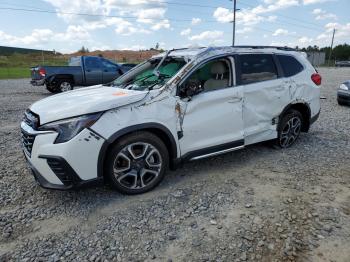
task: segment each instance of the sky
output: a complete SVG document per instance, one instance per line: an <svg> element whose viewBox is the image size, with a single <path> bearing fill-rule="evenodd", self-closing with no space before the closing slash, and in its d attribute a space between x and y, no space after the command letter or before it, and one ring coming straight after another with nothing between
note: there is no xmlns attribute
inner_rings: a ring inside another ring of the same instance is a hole
<svg viewBox="0 0 350 262"><path fill-rule="evenodd" d="M50 50L54 50L64 53L74 52L84 46L90 50L106 50L125 49L132 50L149 49L159 43L160 48L166 49L195 46L223 46L232 44L232 38L233 2L229 0L213 0L209 1L199 0L190 1L182 0L15 0L0 0L0 45ZM236 45L266 45L297 46L302 47L310 45L330 46L333 30L336 28L334 44L350 43L350 0L237 0L236 35Z"/></svg>

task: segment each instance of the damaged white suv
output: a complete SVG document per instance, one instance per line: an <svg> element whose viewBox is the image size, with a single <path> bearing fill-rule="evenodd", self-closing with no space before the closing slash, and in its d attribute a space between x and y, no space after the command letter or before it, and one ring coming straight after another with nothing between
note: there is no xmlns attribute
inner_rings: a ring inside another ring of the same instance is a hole
<svg viewBox="0 0 350 262"><path fill-rule="evenodd" d="M269 140L284 148L291 146L297 139L301 132L307 132L311 124L318 118L320 110L320 91L321 77L307 60L305 55L290 48L272 47L242 47L233 47L185 49L172 50L154 57L139 65L109 84L80 89L52 96L35 103L27 110L21 126L23 147L25 155L36 179L42 187L56 189L69 189L107 180L119 191L128 194L142 193L150 190L159 184L168 168L174 169L185 161L199 159L243 148L248 145Z"/></svg>

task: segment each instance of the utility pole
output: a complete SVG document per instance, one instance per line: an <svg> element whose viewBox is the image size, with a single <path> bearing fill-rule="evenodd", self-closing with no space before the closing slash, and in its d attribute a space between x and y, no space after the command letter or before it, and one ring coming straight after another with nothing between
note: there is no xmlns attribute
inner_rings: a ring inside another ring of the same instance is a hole
<svg viewBox="0 0 350 262"><path fill-rule="evenodd" d="M235 46L235 35L236 19L236 0L232 0L233 2L233 33L232 46Z"/></svg>
<svg viewBox="0 0 350 262"><path fill-rule="evenodd" d="M330 62L332 54L333 45L335 33L336 29L334 27L333 32L331 44L330 52L328 60L328 66L330 66Z"/></svg>

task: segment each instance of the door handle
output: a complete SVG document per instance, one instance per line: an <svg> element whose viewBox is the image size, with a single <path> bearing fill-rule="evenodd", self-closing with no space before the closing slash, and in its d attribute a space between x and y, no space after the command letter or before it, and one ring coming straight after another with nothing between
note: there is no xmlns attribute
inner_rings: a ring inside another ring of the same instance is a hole
<svg viewBox="0 0 350 262"><path fill-rule="evenodd" d="M241 101L242 101L243 98L241 97L235 97L231 98L229 101L228 99L228 103L237 103Z"/></svg>

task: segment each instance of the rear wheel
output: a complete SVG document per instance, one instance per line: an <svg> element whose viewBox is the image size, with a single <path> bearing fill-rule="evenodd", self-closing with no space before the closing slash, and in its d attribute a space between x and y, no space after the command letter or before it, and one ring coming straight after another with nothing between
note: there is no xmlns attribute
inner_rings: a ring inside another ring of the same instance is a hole
<svg viewBox="0 0 350 262"><path fill-rule="evenodd" d="M276 141L277 146L281 148L287 148L293 145L298 138L300 134L303 122L303 120L302 116L300 112L292 109L287 112L281 119L278 129L278 137Z"/></svg>
<svg viewBox="0 0 350 262"><path fill-rule="evenodd" d="M169 164L169 157L167 149L162 140L153 134L148 132L137 132L124 137L120 141L115 144L109 153L106 163L107 175L113 186L115 188L119 191L126 194L139 194L149 191L158 185L163 179Z"/></svg>
<svg viewBox="0 0 350 262"><path fill-rule="evenodd" d="M340 104L342 106L346 104L338 99L337 101L339 106Z"/></svg>
<svg viewBox="0 0 350 262"><path fill-rule="evenodd" d="M46 88L49 92L54 93L58 93L59 91L55 86L51 85L46 85Z"/></svg>
<svg viewBox="0 0 350 262"><path fill-rule="evenodd" d="M64 80L59 80L57 84L58 93L59 92L64 92L68 91L73 90L73 85L71 81L70 80L62 79Z"/></svg>

